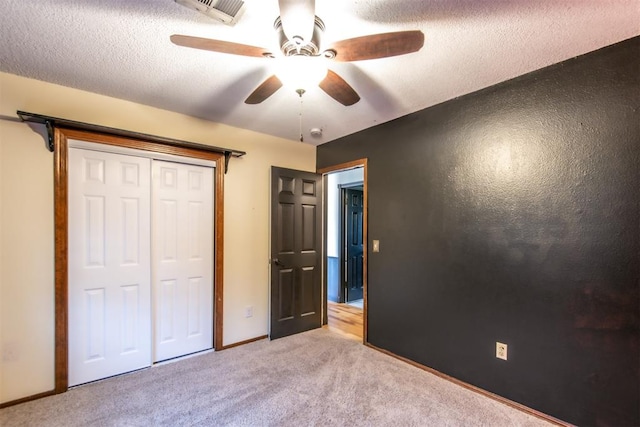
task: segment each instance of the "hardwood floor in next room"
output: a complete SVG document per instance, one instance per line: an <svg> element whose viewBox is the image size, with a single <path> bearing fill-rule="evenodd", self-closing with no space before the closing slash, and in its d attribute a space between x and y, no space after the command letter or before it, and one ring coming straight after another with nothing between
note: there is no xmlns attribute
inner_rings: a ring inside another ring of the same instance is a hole
<svg viewBox="0 0 640 427"><path fill-rule="evenodd" d="M363 337L363 309L355 306L342 303L337 303L328 301L327 309L328 315L328 323L326 327L330 330L340 333L354 339L362 341Z"/></svg>

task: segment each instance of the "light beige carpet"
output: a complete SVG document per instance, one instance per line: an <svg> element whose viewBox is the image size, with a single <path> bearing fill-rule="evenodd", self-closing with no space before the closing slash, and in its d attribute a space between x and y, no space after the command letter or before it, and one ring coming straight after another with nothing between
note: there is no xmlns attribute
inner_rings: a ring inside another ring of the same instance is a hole
<svg viewBox="0 0 640 427"><path fill-rule="evenodd" d="M319 329L270 342L265 340L223 351L209 353L75 388L66 393L14 406L0 410L0 426L211 426L215 425L248 426L543 426L550 424L461 387L325 329Z"/></svg>

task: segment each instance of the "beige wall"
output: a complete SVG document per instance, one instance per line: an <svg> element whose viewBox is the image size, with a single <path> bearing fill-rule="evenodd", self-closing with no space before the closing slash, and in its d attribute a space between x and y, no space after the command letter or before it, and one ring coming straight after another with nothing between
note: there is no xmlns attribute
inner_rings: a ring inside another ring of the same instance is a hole
<svg viewBox="0 0 640 427"><path fill-rule="evenodd" d="M12 75L0 72L0 117L15 117L16 109L172 138L248 151L244 158L231 160L229 173L225 177L224 345L267 334L268 322L268 295L269 169L271 165L307 170L315 170L315 147L300 143L194 118L129 102ZM54 276L53 253L53 155L46 150L41 127L0 119L0 403L53 389L53 300ZM244 318L245 306L254 306L253 318Z"/></svg>

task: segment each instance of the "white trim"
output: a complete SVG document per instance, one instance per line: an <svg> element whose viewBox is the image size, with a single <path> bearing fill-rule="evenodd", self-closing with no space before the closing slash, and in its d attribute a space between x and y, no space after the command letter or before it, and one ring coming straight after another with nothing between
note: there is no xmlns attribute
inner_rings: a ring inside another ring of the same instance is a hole
<svg viewBox="0 0 640 427"><path fill-rule="evenodd" d="M71 148L77 148L103 152L135 156L157 160L162 160L177 163L188 164L216 168L216 161L189 157L180 156L162 153L130 148L112 145L89 142L75 139L68 139L68 146Z"/></svg>

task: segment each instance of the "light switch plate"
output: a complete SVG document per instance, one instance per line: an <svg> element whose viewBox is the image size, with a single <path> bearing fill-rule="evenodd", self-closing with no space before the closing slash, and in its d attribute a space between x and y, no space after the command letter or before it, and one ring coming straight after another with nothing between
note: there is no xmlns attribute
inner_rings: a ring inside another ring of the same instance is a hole
<svg viewBox="0 0 640 427"><path fill-rule="evenodd" d="M373 240L372 247L372 251L375 252L379 252L380 250L380 244L379 240Z"/></svg>

